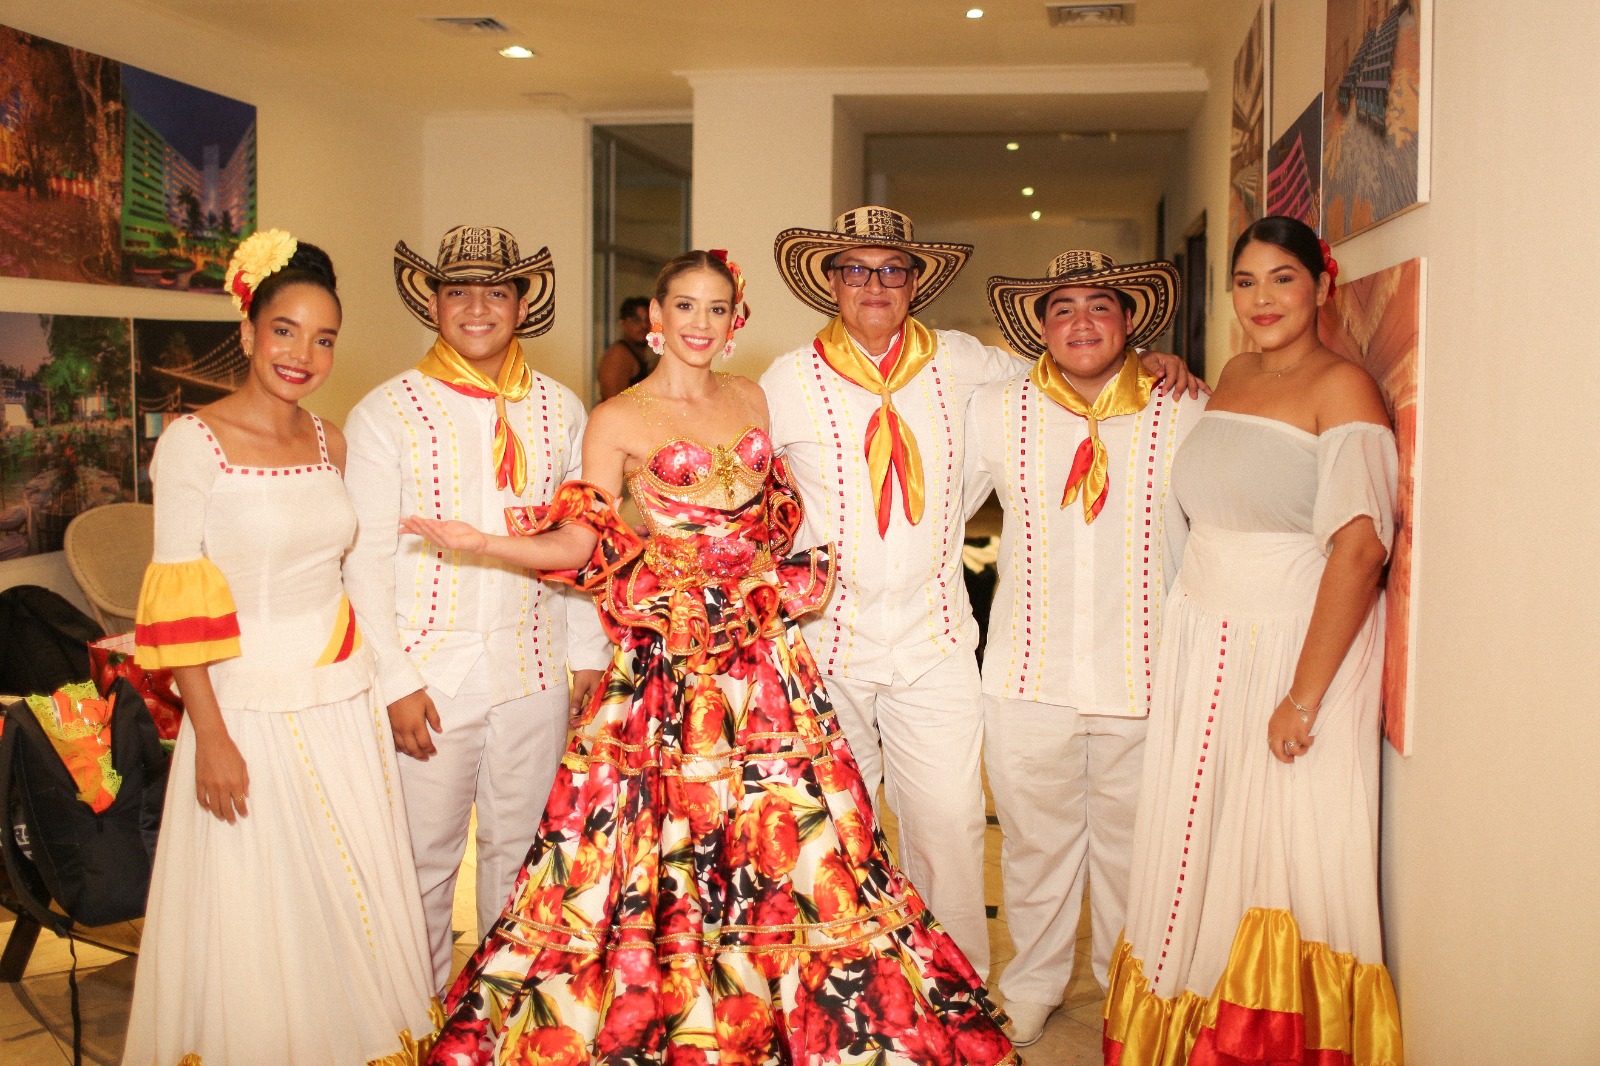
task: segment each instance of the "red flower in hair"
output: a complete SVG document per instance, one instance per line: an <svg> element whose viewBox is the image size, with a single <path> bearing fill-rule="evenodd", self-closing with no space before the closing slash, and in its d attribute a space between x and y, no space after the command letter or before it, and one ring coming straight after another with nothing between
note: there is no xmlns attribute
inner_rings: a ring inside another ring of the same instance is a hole
<svg viewBox="0 0 1600 1066"><path fill-rule="evenodd" d="M731 260L726 249L710 249L707 254L721 262L729 271L734 281L733 303L734 309L734 316L730 331L730 335L740 329L748 320L750 313L749 305L744 300L746 282L744 276L737 263Z"/></svg>
<svg viewBox="0 0 1600 1066"><path fill-rule="evenodd" d="M1330 276L1330 290L1336 284L1339 268L1337 261L1333 258L1330 245L1320 237L1318 241L1320 247L1323 263L1324 272Z"/></svg>

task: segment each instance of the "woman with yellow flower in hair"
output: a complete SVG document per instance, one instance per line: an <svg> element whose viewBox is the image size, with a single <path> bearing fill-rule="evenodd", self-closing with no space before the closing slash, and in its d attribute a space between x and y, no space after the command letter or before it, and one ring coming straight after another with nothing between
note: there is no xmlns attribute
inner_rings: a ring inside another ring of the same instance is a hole
<svg viewBox="0 0 1600 1066"><path fill-rule="evenodd" d="M126 1066L224 1066L230 1062L345 1065L414 1063L432 1032L429 964L417 885L385 708L373 685L374 666L342 588L341 561L357 524L341 478L346 446L339 432L299 406L330 373L341 314L332 264L321 250L276 230L255 234L239 245L225 282L243 316L239 339L249 368L237 392L166 427L154 456L155 552L141 591L136 629L140 665L172 668L187 709L173 757L123 1059Z"/></svg>

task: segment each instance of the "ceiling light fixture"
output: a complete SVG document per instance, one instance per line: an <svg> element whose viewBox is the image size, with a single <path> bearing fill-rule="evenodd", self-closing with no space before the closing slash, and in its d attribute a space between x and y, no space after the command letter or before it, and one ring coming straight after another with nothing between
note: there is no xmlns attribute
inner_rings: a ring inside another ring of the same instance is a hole
<svg viewBox="0 0 1600 1066"><path fill-rule="evenodd" d="M1036 222L1042 218L1042 212L1038 210L1031 211L1030 218Z"/></svg>
<svg viewBox="0 0 1600 1066"><path fill-rule="evenodd" d="M965 16L970 20L982 19L985 13L982 8L973 7L969 9L965 12Z"/></svg>
<svg viewBox="0 0 1600 1066"><path fill-rule="evenodd" d="M1020 149L1020 144L1014 140L1005 145L1006 150L1011 151L1016 151Z"/></svg>
<svg viewBox="0 0 1600 1066"><path fill-rule="evenodd" d="M498 54L503 57L517 59L525 59L534 57L536 53L522 45L512 45L498 50Z"/></svg>
<svg viewBox="0 0 1600 1066"><path fill-rule="evenodd" d="M1022 188L1021 193L1024 197L1031 197L1035 194L1035 190L1033 187L1030 186Z"/></svg>

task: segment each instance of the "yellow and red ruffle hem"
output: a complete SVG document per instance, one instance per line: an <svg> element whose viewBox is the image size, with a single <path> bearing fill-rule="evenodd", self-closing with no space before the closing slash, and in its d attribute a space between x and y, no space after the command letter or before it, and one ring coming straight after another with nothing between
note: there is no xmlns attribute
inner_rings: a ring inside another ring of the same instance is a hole
<svg viewBox="0 0 1600 1066"><path fill-rule="evenodd" d="M1120 940L1112 959L1104 1027L1104 1063L1109 1066L1404 1066L1397 1001L1387 969L1380 963L1360 963L1353 954L1333 951L1327 944L1302 940L1294 916L1285 910L1252 908L1241 919L1226 968L1209 999L1187 990L1173 999L1154 994L1129 943Z"/></svg>

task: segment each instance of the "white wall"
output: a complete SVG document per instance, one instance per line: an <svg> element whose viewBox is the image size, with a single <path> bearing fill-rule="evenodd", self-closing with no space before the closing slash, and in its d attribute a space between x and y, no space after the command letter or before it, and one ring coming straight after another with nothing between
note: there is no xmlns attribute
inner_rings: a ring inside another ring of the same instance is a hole
<svg viewBox="0 0 1600 1066"><path fill-rule="evenodd" d="M795 299L780 278L773 255L774 238L781 230L796 226L827 228L832 225L836 192L833 176L835 107L832 89L819 78L748 73L690 74L694 95L693 243L696 248L725 247L747 276L752 318L737 338L738 350L725 369L757 377L772 358L810 341L825 319Z"/></svg>
<svg viewBox="0 0 1600 1066"><path fill-rule="evenodd" d="M405 364L398 354L415 348L407 316L394 290L390 251L396 238L417 229L421 214L421 120L386 103L352 93L310 71L289 52L290 37L281 53L238 47L238 42L129 0L0 0L0 23L254 104L258 109L258 215L261 228L284 228L327 249L338 271L345 314L333 377L307 404L318 412L339 420L367 389ZM0 311L162 318L238 320L226 297L0 277Z"/></svg>
<svg viewBox="0 0 1600 1066"><path fill-rule="evenodd" d="M1511 18L1493 4L1439 3L1435 10L1432 202L1335 247L1343 278L1354 278L1419 255L1428 258L1422 378L1416 593L1419 615L1413 756L1403 759L1385 746L1382 875L1389 962L1398 983L1408 1062L1416 1066L1591 1065L1600 1060L1600 1019L1593 976L1600 918L1590 887L1600 880L1600 791L1593 755L1600 746L1600 674L1592 665L1600 620L1600 570L1593 562L1600 520L1592 290L1600 224L1591 176L1600 165L1600 140L1589 103L1600 95L1600 18L1584 0L1544 0ZM1191 208L1206 207L1216 236L1227 218L1228 74L1256 5L1245 0L1226 6L1209 70L1218 89L1191 131ZM1320 87L1323 4L1285 0L1278 4L1277 131L1293 119ZM1210 326L1213 374L1226 356L1215 344L1231 315L1227 292L1214 286ZM1212 236L1212 269L1221 271L1227 250Z"/></svg>

